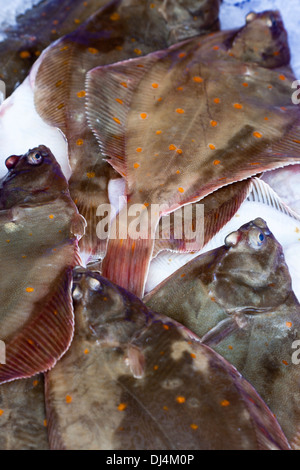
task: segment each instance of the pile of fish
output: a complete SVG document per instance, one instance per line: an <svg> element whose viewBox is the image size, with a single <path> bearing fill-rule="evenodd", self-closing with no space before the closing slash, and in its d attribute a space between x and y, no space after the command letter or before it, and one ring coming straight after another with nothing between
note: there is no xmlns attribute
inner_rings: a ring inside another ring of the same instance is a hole
<svg viewBox="0 0 300 470"><path fill-rule="evenodd" d="M161 0L65 1L48 0L25 14L0 44L1 76L6 82L9 96L0 107L0 155L3 177L0 181L0 251L4 268L0 294L0 339L5 358L0 356L0 449L199 450L287 450L300 448L300 274L297 258L300 235L299 184L300 144L300 108L291 101L295 77L291 67L287 36L279 11L249 12L244 27L220 32L218 16L221 0ZM18 124L15 136L9 137L12 121ZM291 186L287 193L281 184L287 177Z"/></svg>

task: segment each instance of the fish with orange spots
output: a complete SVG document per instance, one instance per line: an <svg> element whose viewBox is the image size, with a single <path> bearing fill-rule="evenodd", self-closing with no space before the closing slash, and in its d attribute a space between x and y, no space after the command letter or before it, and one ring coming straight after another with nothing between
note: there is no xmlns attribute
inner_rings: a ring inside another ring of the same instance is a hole
<svg viewBox="0 0 300 470"><path fill-rule="evenodd" d="M34 62L48 45L60 37L73 31L78 27L78 17L82 21L86 20L92 15L102 6L106 4L108 0L90 0L87 2L80 0L44 0L25 12L23 15L19 15L15 25L2 29L3 38L0 42L1 79L3 79L7 86L7 93L11 94L16 87L24 80Z"/></svg>
<svg viewBox="0 0 300 470"><path fill-rule="evenodd" d="M52 367L68 348L72 339L74 330L72 298L71 297L72 268L80 262L78 240L83 234L86 223L78 211L69 194L67 182L54 156L48 148L42 145L20 156L12 155L6 161L8 173L0 182L0 250L5 269L1 279L0 335L6 346L6 363L0 366L0 383L33 376ZM6 244L9 236L10 243Z"/></svg>
<svg viewBox="0 0 300 470"><path fill-rule="evenodd" d="M300 448L299 434L300 430L300 369L292 357L295 347L300 338L300 304L293 290L291 277L280 243L276 240L263 219L258 218L226 236L224 245L197 257L174 273L144 299L148 307L165 314L184 324L201 338L202 343L210 346L235 366L238 370L255 388L277 418L285 434L294 448ZM184 271L185 277L180 276Z"/></svg>
<svg viewBox="0 0 300 470"><path fill-rule="evenodd" d="M44 391L44 383L43 374L27 379L19 380L0 385L0 450L49 450L47 427L44 422L46 418Z"/></svg>
<svg viewBox="0 0 300 470"><path fill-rule="evenodd" d="M50 448L70 450L138 450L263 449L289 449L288 444L275 418L252 387L233 367L210 348L201 344L192 333L173 320L148 310L138 298L95 273L78 267L74 271L73 295L75 311L75 335L70 349L51 371L46 373L46 401ZM89 349L89 355L84 354L85 347Z"/></svg>
<svg viewBox="0 0 300 470"><path fill-rule="evenodd" d="M89 122L109 163L126 178L126 194L130 200L129 205L120 212L108 243L106 256L103 261L103 275L140 296L143 292L146 276L153 251L153 234L161 217L188 203L199 200L222 187L268 170L300 162L300 145L295 142L300 136L300 108L291 103L291 85L295 79L289 67L289 57L286 34L279 12L268 11L263 13L247 15L245 27L235 30L220 32L197 39L192 39L146 57L94 69L87 74L87 113ZM142 226L133 257L131 253L131 236L124 221L130 226L134 222L134 216L125 216L135 211L133 205L146 203L162 205L160 212L150 218L146 211L140 216ZM127 104L120 111L113 100L116 94ZM127 240L121 246L114 233L127 233ZM151 86L154 81L159 84L161 102L156 101L157 91ZM258 42L258 50L252 54L253 36ZM133 171L133 163L139 163L139 172ZM147 120L140 119L140 112L147 113ZM282 51L277 57L271 53L274 49ZM119 117L121 124L113 122L113 116ZM119 85L127 80L127 89ZM269 121L263 120L268 109ZM162 131L160 135L154 134L158 128ZM280 79L284 68L285 80ZM287 107L288 112L283 112L281 106ZM178 92L178 86L183 86L183 91ZM195 80L200 75L203 81ZM273 90L267 89L270 83ZM244 86L246 79L249 86ZM179 156L177 149L182 151Z"/></svg>
<svg viewBox="0 0 300 470"><path fill-rule="evenodd" d="M34 83L35 105L40 116L49 124L60 129L66 137L68 144L68 152L72 173L69 183L71 196L77 203L80 212L87 220L86 234L80 242L80 248L90 254L104 257L107 241L97 237L96 228L99 221L97 210L101 204L109 204L109 180L117 180L121 177L106 161L104 155L86 121L84 89L87 71L97 66L109 64L134 57L139 57L155 50L167 47L180 40L219 28L218 16L220 0L190 0L179 3L175 0L169 1L158 0L155 8L150 8L150 0L129 0L125 1L115 0L99 11L73 33L62 38L49 47L41 56L35 65L31 74ZM117 112L112 118L115 126L121 126L120 114L126 107L117 90L113 97ZM149 119L142 109L139 116L143 122ZM120 87L126 89L127 81L121 81ZM92 172L96 175L92 180L86 176ZM154 92L159 84L154 81Z"/></svg>

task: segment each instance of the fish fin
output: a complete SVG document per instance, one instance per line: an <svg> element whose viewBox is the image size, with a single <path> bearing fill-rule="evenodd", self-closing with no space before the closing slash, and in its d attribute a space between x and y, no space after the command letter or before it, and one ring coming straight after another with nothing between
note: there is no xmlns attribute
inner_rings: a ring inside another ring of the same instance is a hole
<svg viewBox="0 0 300 470"><path fill-rule="evenodd" d="M149 56L138 59L133 59L119 63L95 68L87 73L86 86L87 97L86 108L87 119L90 127L97 139L102 152L107 158L112 167L123 176L127 175L125 156L125 132L127 115L130 109L130 103L133 92L141 79L156 58L151 53Z"/></svg>
<svg viewBox="0 0 300 470"><path fill-rule="evenodd" d="M71 293L72 273L72 269L68 268L57 277L54 282L56 288L51 290L51 294L41 303L38 302L35 306L35 314L31 320L27 324L17 336L7 343L6 348L6 364L0 365L0 383L8 382L16 379L27 378L35 375L38 373L51 369L68 349L73 338L74 330L74 318L72 298Z"/></svg>
<svg viewBox="0 0 300 470"><path fill-rule="evenodd" d="M184 217L184 224L182 237L176 240L174 236L174 218L172 213L170 227L171 239L156 239L153 255L154 258L160 251L166 250L181 253L185 253L199 251L205 246L216 233L220 231L225 224L233 217L249 194L251 189L251 179L247 179L221 188L216 192L214 192L204 198L199 202L191 204L192 208L192 223L186 223L186 217ZM195 208L199 205L204 205L204 216L197 218ZM194 238L194 228L200 223L199 232L197 231L198 236ZM203 236L199 238L199 233L202 229ZM162 218L159 225L159 229L161 229L162 223Z"/></svg>
<svg viewBox="0 0 300 470"><path fill-rule="evenodd" d="M219 323L213 328L209 331L201 338L201 342L206 345L211 347L215 346L221 342L225 338L229 336L234 332L240 329L240 326L236 320L234 316L232 316L223 320Z"/></svg>
<svg viewBox="0 0 300 470"><path fill-rule="evenodd" d="M257 178L252 178L252 185L250 193L248 195L247 200L252 202L258 202L270 206L278 211L291 217L297 220L300 220L300 216L293 210L288 207L279 197L276 193L267 183L262 180Z"/></svg>
<svg viewBox="0 0 300 470"><path fill-rule="evenodd" d="M160 216L157 216L157 220L151 220L152 227L148 227L142 230L144 220L149 217L146 209L142 215L144 218L139 220L141 228L140 238L134 239L129 236L128 230L132 221L128 215L127 210L127 205L117 216L112 225L106 253L102 265L102 275L111 281L139 297L143 298L144 289L154 245L153 229L155 230ZM126 228L124 225L124 215L126 222Z"/></svg>
<svg viewBox="0 0 300 470"><path fill-rule="evenodd" d="M128 359L127 357L128 364L132 373L135 378L141 378L144 376L145 368L145 358L143 354L139 348L131 344L128 347Z"/></svg>
<svg viewBox="0 0 300 470"><path fill-rule="evenodd" d="M293 450L300 450L300 427L298 431L292 440L290 442L291 446Z"/></svg>
<svg viewBox="0 0 300 470"><path fill-rule="evenodd" d="M66 450L65 446L62 439L59 427L57 425L57 418L55 412L55 408L52 401L49 398L49 377L47 371L45 374L45 402L47 422L48 437L50 449L55 450Z"/></svg>

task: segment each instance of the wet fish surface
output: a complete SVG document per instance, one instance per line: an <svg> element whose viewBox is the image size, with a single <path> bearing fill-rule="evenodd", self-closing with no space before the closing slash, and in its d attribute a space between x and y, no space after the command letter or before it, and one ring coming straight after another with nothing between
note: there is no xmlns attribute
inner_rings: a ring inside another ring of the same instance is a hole
<svg viewBox="0 0 300 470"><path fill-rule="evenodd" d="M147 309L139 299L95 273L79 268L75 268L73 292L76 328L74 340L68 352L46 376L46 398L50 445L52 449L103 449L108 450L165 449L288 449L287 442L274 417L253 389L236 370L208 347L203 345L187 330L166 316L157 314Z"/></svg>
<svg viewBox="0 0 300 470"><path fill-rule="evenodd" d="M140 296L143 294L145 280L153 250L153 238L160 216L165 215L188 203L197 201L222 187L268 170L299 162L299 109L291 103L291 84L295 79L288 65L290 59L285 30L279 12L268 12L247 15L245 27L238 30L217 33L200 38L192 39L163 51L150 54L145 57L94 69L87 74L87 111L89 122L109 163L126 179L126 194L130 202L117 218L103 263L103 275ZM126 213L135 204L144 205L141 220L145 227L136 241L129 235L123 219L129 226L134 219ZM154 204L165 205L147 225L147 207ZM253 49L253 37L257 46ZM115 237L115 231L123 236Z"/></svg>
<svg viewBox="0 0 300 470"><path fill-rule="evenodd" d="M299 366L292 360L293 348L299 339L299 321L300 305L292 289L290 276L281 247L262 219L258 218L226 236L225 245L196 258L184 266L165 281L144 299L148 307L164 313L181 322L197 334L203 343L209 345L236 367L239 371L255 388L277 418L285 434L294 447L299 447L300 400L299 377Z"/></svg>
<svg viewBox="0 0 300 470"><path fill-rule="evenodd" d="M84 234L85 222L70 197L66 180L51 151L46 146L40 146L21 156L11 155L6 162L8 173L0 182L0 250L5 269L1 277L0 339L6 344L6 364L0 366L0 383L18 378L29 377L51 368L68 348L72 339L74 330L72 299L71 295L72 269L80 260L78 248L78 239Z"/></svg>

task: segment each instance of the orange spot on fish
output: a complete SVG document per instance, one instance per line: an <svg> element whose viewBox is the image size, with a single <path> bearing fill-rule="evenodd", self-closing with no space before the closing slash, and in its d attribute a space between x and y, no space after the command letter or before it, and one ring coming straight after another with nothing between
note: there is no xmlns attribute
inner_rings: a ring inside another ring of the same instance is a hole
<svg viewBox="0 0 300 470"><path fill-rule="evenodd" d="M116 21L120 19L120 15L116 12L114 12L110 17L110 18L112 21Z"/></svg>
<svg viewBox="0 0 300 470"><path fill-rule="evenodd" d="M232 350L234 348L230 345L229 344L228 349Z"/></svg>
<svg viewBox="0 0 300 470"><path fill-rule="evenodd" d="M91 47L89 48L88 49L89 53L93 54L97 54L99 52L98 49Z"/></svg>
<svg viewBox="0 0 300 470"><path fill-rule="evenodd" d="M127 88L127 83L125 82L121 82L120 85L126 88Z"/></svg>
<svg viewBox="0 0 300 470"><path fill-rule="evenodd" d="M29 51L21 51L19 55L21 59L26 59L30 57L31 55Z"/></svg>
<svg viewBox="0 0 300 470"><path fill-rule="evenodd" d="M178 54L179 59L180 58L184 58L186 55L186 53L184 52L182 52Z"/></svg>
<svg viewBox="0 0 300 470"><path fill-rule="evenodd" d="M216 46L213 46L213 50L219 50L220 47L218 45L214 45Z"/></svg>
<svg viewBox="0 0 300 470"><path fill-rule="evenodd" d="M268 117L264 117L264 120L268 121L270 119Z"/></svg>
<svg viewBox="0 0 300 470"><path fill-rule="evenodd" d="M178 190L181 194L182 193L184 192L184 189L181 187L179 187Z"/></svg>
<svg viewBox="0 0 300 470"><path fill-rule="evenodd" d="M168 325L164 324L163 327L165 330L169 330L170 327Z"/></svg>
<svg viewBox="0 0 300 470"><path fill-rule="evenodd" d="M72 397L69 395L67 395L65 399L66 400L66 404L67 402L68 404L72 402Z"/></svg>
<svg viewBox="0 0 300 470"><path fill-rule="evenodd" d="M284 360L282 360L282 362L284 365L288 365L288 362Z"/></svg>
<svg viewBox="0 0 300 470"><path fill-rule="evenodd" d="M83 90L82 90L78 92L77 95L79 98L85 97L86 96L86 92Z"/></svg>
<svg viewBox="0 0 300 470"><path fill-rule="evenodd" d="M140 147L139 146L136 150L136 152L140 153L141 151L142 153L142 148Z"/></svg>
<svg viewBox="0 0 300 470"><path fill-rule="evenodd" d="M140 49L136 48L135 47L134 52L136 55L141 55L142 53L142 51Z"/></svg>
<svg viewBox="0 0 300 470"><path fill-rule="evenodd" d="M142 119L146 119L148 117L147 113L141 113L140 116Z"/></svg>
<svg viewBox="0 0 300 470"><path fill-rule="evenodd" d="M30 293L34 292L34 288L30 287L27 287L26 290L26 292Z"/></svg>
<svg viewBox="0 0 300 470"><path fill-rule="evenodd" d="M0 409L0 416L2 416L4 412L4 410Z"/></svg>
<svg viewBox="0 0 300 470"><path fill-rule="evenodd" d="M43 423L44 427L47 427L47 420L45 420L47 419L43 420Z"/></svg>
<svg viewBox="0 0 300 470"><path fill-rule="evenodd" d="M198 425L197 425L193 423L189 426L194 430L197 430L198 429Z"/></svg>
<svg viewBox="0 0 300 470"><path fill-rule="evenodd" d="M197 83L201 83L203 82L203 78L199 76L194 76L193 79L193 81Z"/></svg>
<svg viewBox="0 0 300 470"><path fill-rule="evenodd" d="M159 102L163 101L162 100L162 97L161 97L156 100Z"/></svg>
<svg viewBox="0 0 300 470"><path fill-rule="evenodd" d="M173 151L171 150L176 150L176 146L172 144L169 146L169 150L170 150Z"/></svg>
<svg viewBox="0 0 300 470"><path fill-rule="evenodd" d="M181 154L184 152L180 149L178 149L176 150L177 154Z"/></svg>
<svg viewBox="0 0 300 470"><path fill-rule="evenodd" d="M115 47L116 50L121 51L123 50L123 47L119 45Z"/></svg>
<svg viewBox="0 0 300 470"><path fill-rule="evenodd" d="M177 170L176 173L179 174L180 174L180 170Z"/></svg>
<svg viewBox="0 0 300 470"><path fill-rule="evenodd" d="M247 82L244 82L243 85L244 87L248 87L249 86Z"/></svg>
<svg viewBox="0 0 300 470"><path fill-rule="evenodd" d="M156 89L160 86L156 83L152 83L152 87L155 89Z"/></svg>
<svg viewBox="0 0 300 470"><path fill-rule="evenodd" d="M256 131L254 133L253 131L253 136L256 138L262 138L262 134Z"/></svg>
<svg viewBox="0 0 300 470"><path fill-rule="evenodd" d="M113 119L116 123L121 124L120 120L118 118L114 117L113 118Z"/></svg>
<svg viewBox="0 0 300 470"><path fill-rule="evenodd" d="M178 114L183 114L186 112L181 108L177 108L176 111Z"/></svg>
<svg viewBox="0 0 300 470"><path fill-rule="evenodd" d="M59 110L63 109L65 105L63 104L65 103L62 103L58 105L57 108Z"/></svg>
<svg viewBox="0 0 300 470"><path fill-rule="evenodd" d="M177 403L178 403L182 404L185 403L186 400L185 397L181 396L177 396L176 399Z"/></svg>
<svg viewBox="0 0 300 470"><path fill-rule="evenodd" d="M60 79L56 84L55 86L58 87L60 87L63 83L62 79L61 81Z"/></svg>
<svg viewBox="0 0 300 470"><path fill-rule="evenodd" d="M233 107L234 105L234 108L238 109L242 109L244 107L239 103L234 103Z"/></svg>
<svg viewBox="0 0 300 470"><path fill-rule="evenodd" d="M123 100L116 98L115 101L118 102L118 103L123 105Z"/></svg>
<svg viewBox="0 0 300 470"><path fill-rule="evenodd" d="M124 411L127 407L127 404L123 403L120 403L118 406L118 410L120 411Z"/></svg>
<svg viewBox="0 0 300 470"><path fill-rule="evenodd" d="M168 407L166 405L165 407L164 405L163 410L168 411Z"/></svg>
<svg viewBox="0 0 300 470"><path fill-rule="evenodd" d="M161 130L157 130L156 133L158 135L159 135L163 132Z"/></svg>
<svg viewBox="0 0 300 470"><path fill-rule="evenodd" d="M10 240L6 240L6 243L10 243Z"/></svg>
<svg viewBox="0 0 300 470"><path fill-rule="evenodd" d="M286 111L288 109L285 107L280 107L281 110Z"/></svg>
<svg viewBox="0 0 300 470"><path fill-rule="evenodd" d="M89 172L86 174L87 178L91 179L95 178L96 175L95 172Z"/></svg>
<svg viewBox="0 0 300 470"><path fill-rule="evenodd" d="M211 144L209 144L209 148L212 150L214 150L216 148L215 145Z"/></svg>
<svg viewBox="0 0 300 470"><path fill-rule="evenodd" d="M150 9L151 7L152 9L155 8L155 4L153 3L151 3L150 5Z"/></svg>
<svg viewBox="0 0 300 470"><path fill-rule="evenodd" d="M210 124L212 127L216 127L218 123L216 122L218 121L212 120L211 119Z"/></svg>
<svg viewBox="0 0 300 470"><path fill-rule="evenodd" d="M287 320L286 325L289 329L290 328L292 327L292 322L288 322Z"/></svg>
<svg viewBox="0 0 300 470"><path fill-rule="evenodd" d="M217 105L218 104L220 103L220 99L219 98L215 98L214 101Z"/></svg>
<svg viewBox="0 0 300 470"><path fill-rule="evenodd" d="M136 169L140 167L140 164L136 163L135 162L134 167Z"/></svg>
<svg viewBox="0 0 300 470"><path fill-rule="evenodd" d="M177 87L178 92L179 91L182 91L184 89L182 88L184 87L181 86Z"/></svg>
<svg viewBox="0 0 300 470"><path fill-rule="evenodd" d="M50 218L51 220L54 219L54 215L52 214L50 214L49 216L49 220Z"/></svg>
<svg viewBox="0 0 300 470"><path fill-rule="evenodd" d="M69 47L67 46L65 46L61 48L60 51L64 51L69 49Z"/></svg>
<svg viewBox="0 0 300 470"><path fill-rule="evenodd" d="M74 23L76 24L80 24L81 22L81 20L79 19L74 19Z"/></svg>
<svg viewBox="0 0 300 470"><path fill-rule="evenodd" d="M158 370L159 366L157 365L156 364L153 368L154 370Z"/></svg>
<svg viewBox="0 0 300 470"><path fill-rule="evenodd" d="M226 407L230 405L230 402L229 401L225 399L226 400L224 400L221 402L221 406Z"/></svg>
<svg viewBox="0 0 300 470"><path fill-rule="evenodd" d="M214 162L214 165L219 165L220 164L220 160L214 160L213 164Z"/></svg>
<svg viewBox="0 0 300 470"><path fill-rule="evenodd" d="M280 80L284 81L286 79L285 75L281 74L280 73L279 78Z"/></svg>
<svg viewBox="0 0 300 470"><path fill-rule="evenodd" d="M77 147L78 146L82 146L84 142L82 139L78 139L76 142Z"/></svg>
<svg viewBox="0 0 300 470"><path fill-rule="evenodd" d="M190 355L194 360L196 357L196 355L192 353Z"/></svg>
<svg viewBox="0 0 300 470"><path fill-rule="evenodd" d="M34 345L34 342L30 339L27 340L30 345Z"/></svg>

